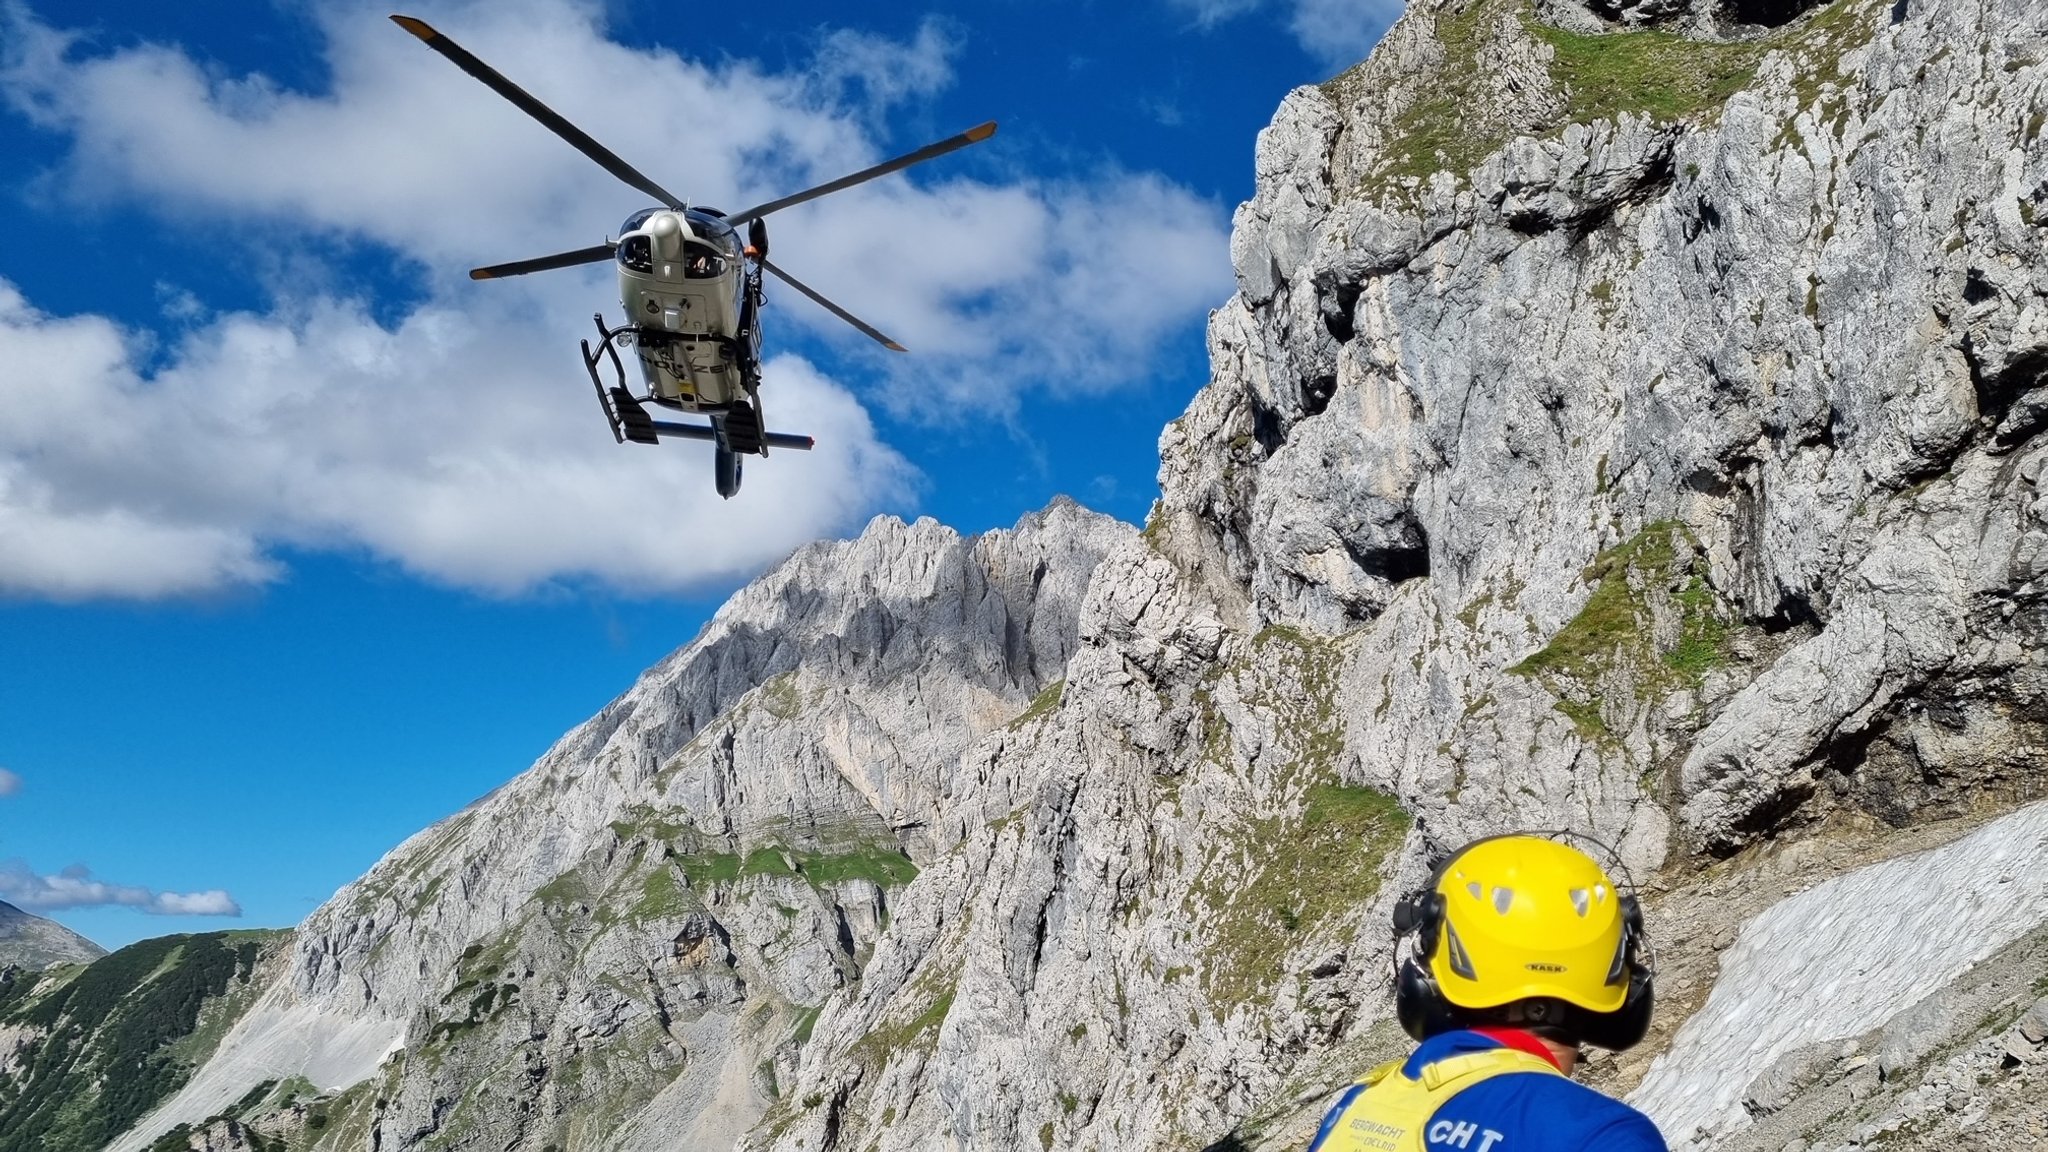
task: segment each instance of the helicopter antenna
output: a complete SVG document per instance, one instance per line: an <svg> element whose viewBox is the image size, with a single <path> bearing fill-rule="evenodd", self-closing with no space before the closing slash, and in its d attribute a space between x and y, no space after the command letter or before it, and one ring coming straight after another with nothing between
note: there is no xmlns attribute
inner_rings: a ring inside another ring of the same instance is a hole
<svg viewBox="0 0 2048 1152"><path fill-rule="evenodd" d="M540 101L510 81L494 69L424 22L413 17L395 14L390 17L397 24L522 110L623 182L675 210L683 210L685 202L667 191Z"/></svg>
<svg viewBox="0 0 2048 1152"><path fill-rule="evenodd" d="M779 210L833 193L951 152L986 139L995 134L998 124L992 120L954 136L885 162L838 179L725 217L728 223L737 226Z"/></svg>

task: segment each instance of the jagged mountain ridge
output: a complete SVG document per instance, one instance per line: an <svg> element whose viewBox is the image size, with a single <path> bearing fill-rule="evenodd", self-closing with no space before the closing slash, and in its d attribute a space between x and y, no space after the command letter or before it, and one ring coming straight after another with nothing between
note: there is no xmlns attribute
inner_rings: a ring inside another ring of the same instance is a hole
<svg viewBox="0 0 2048 1152"><path fill-rule="evenodd" d="M106 950L88 939L53 921L27 913L10 904L0 901L0 968L13 967L36 970L63 964L88 963L107 954Z"/></svg>
<svg viewBox="0 0 2048 1152"><path fill-rule="evenodd" d="M246 1025L240 1051L369 1023L319 1147L588 1147L923 1148L1297 1146L1330 1089L1400 1043L1387 1023L1385 907L1428 849L1506 827L1568 826L1609 840L1652 895L1666 1006L1650 1046L1590 1070L1704 1147L1774 1136L1943 1146L1967 1120L2026 1138L2030 1062L1991 1091L1965 1086L2031 987L1963 988L1965 972L2021 960L2048 908L2013 898L1996 932L1860 973L1836 1009L1879 1033L1951 996L1974 1012L1928 1031L1953 1046L1856 1055L1834 1014L1727 1049L1732 996L1785 937L1839 942L1853 923L1933 922L1911 875L2003 853L2043 864L2026 799L2039 794L2042 516L2033 497L2048 349L2045 12L2017 0L1749 4L1417 2L1360 70L1289 97L1258 146L1259 193L1237 215L1238 294L1211 318L1212 382L1162 437L1162 499L1142 538L1104 539L1066 586L1065 639L977 715L969 691L897 717L832 773L718 759L743 734L797 762L875 704L859 655L892 649L888 627L809 664L717 659L717 626L507 791L407 846L315 919L288 988ZM703 707L642 717L652 685L686 663ZM1840 1102L1838 1112L1772 1118L1788 1083ZM914 880L874 851L883 827L916 858ZM934 722L948 738L905 757L887 745ZM901 554L912 569L956 546L938 531ZM1835 874L1826 916L1787 896ZM193 1082L226 1099L236 1078L213 1067ZM1942 884L1996 884L1964 867ZM1885 988L1936 988L1910 1006Z"/></svg>
<svg viewBox="0 0 2048 1152"><path fill-rule="evenodd" d="M302 925L290 967L187 1089L119 1147L142 1148L162 1128L211 1116L259 1079L303 1075L335 1091L372 1079L337 1112L323 1142L342 1147L372 1121L425 1139L456 1123L480 1138L668 1147L682 1134L706 1147L730 1142L764 1106L778 1051L806 1013L853 977L918 857L976 815L946 804L952 758L973 739L1021 712L1057 677L1072 647L1080 592L1105 545L1131 529L1062 501L1007 530L968 540L932 521L876 520L857 540L810 546L733 597L698 636L510 784L401 846ZM510 1060L535 1071L513 1106L449 1107ZM638 1071L615 1066L619 1051L631 1051Z"/></svg>

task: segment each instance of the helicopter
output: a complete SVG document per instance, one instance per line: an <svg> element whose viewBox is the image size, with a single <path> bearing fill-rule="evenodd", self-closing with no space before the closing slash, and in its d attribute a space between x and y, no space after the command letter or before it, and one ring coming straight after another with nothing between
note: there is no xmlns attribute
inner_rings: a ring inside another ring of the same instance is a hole
<svg viewBox="0 0 2048 1152"><path fill-rule="evenodd" d="M728 500L741 489L744 456L767 456L770 447L809 451L816 442L808 436L767 430L762 417L759 314L763 303L763 272L774 276L893 352L905 348L770 261L766 215L875 179L987 139L997 130L993 121L846 176L733 214L687 202L664 189L559 114L421 19L392 14L394 22L549 129L618 179L659 202L626 218L616 240L573 251L474 269L471 279L488 280L606 261L616 262L625 321L613 327L595 313L598 342L581 341L582 358L616 443L658 444L663 437L713 442L715 490ZM631 348L645 390L637 396L628 386L619 348ZM708 417L709 425L655 419L648 405ZM607 385L600 371L608 359L615 381Z"/></svg>

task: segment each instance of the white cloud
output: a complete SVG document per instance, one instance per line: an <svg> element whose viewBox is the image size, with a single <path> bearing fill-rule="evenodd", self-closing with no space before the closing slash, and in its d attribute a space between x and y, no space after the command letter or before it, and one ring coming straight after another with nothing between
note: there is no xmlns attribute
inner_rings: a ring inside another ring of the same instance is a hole
<svg viewBox="0 0 2048 1152"><path fill-rule="evenodd" d="M1290 30L1305 50L1329 67L1342 69L1362 61L1404 9L1406 0L1277 0L1288 9L1287 18ZM1167 0L1170 5L1189 13L1200 26L1207 27L1271 5L1268 0Z"/></svg>
<svg viewBox="0 0 2048 1152"><path fill-rule="evenodd" d="M4 768L0 768L0 798L8 798L16 795L22 790L22 780L18 775Z"/></svg>
<svg viewBox="0 0 2048 1152"><path fill-rule="evenodd" d="M1310 53L1332 67L1346 68L1363 60L1403 11L1406 0L1291 0L1293 8L1289 26L1297 38Z"/></svg>
<svg viewBox="0 0 2048 1152"><path fill-rule="evenodd" d="M936 19L926 18L914 39L907 43L851 29L835 29L824 36L809 76L821 96L830 104L846 103L850 97L862 98L877 111L911 99L932 95L948 86L953 79L952 58L959 48L958 38L947 25Z"/></svg>
<svg viewBox="0 0 2048 1152"><path fill-rule="evenodd" d="M179 50L150 45L99 55L11 8L0 90L19 112L73 139L67 185L78 195L126 194L187 212L374 240L419 257L448 288L467 267L590 245L645 200L388 21L382 9L350 0L319 9L333 77L331 94L285 92L263 77L219 78ZM915 343L935 371L968 383L955 398L1002 409L1021 390L1065 383L1074 348L1099 332L1128 330L1117 312L1131 301L1071 298L1077 280L1136 278L1153 284L1135 329L1160 338L1152 313L1168 313L1188 328L1231 291L1224 210L1156 177L1103 173L1082 182L1025 179L995 185L960 178L954 159L772 217L776 261L891 334L981 332L986 338ZM879 141L869 127L878 108L935 91L950 81L953 39L943 24L928 21L908 44L846 30L823 36L814 62L781 76L745 60L710 65L610 42L592 23L591 7L553 0L423 6L428 20L666 186L693 201L735 210L856 170L918 141ZM861 338L790 291L771 288L793 318L853 347ZM1089 376L1088 387L1143 378L1151 347ZM961 359L935 362L956 346L969 355L990 342L1027 351L997 368ZM1124 244L1103 225L1145 232L1145 245ZM1137 192L1130 208L1107 218L1100 208ZM596 287L571 317L614 295ZM265 243L290 243L272 228Z"/></svg>
<svg viewBox="0 0 2048 1152"><path fill-rule="evenodd" d="M44 316L0 280L0 361L16 368L0 380L0 588L64 598L161 596L264 581L278 574L265 552L275 544L364 549L433 580L509 594L554 579L588 577L643 591L668 591L747 572L904 494L909 467L876 439L867 415L846 391L797 358L771 359L764 394L771 425L813 433L819 448L751 462L741 499L722 502L711 488L709 452L694 445L615 446L578 362L544 320L560 301L516 287L498 294L502 307L465 312L430 304L388 329L350 302L321 297L286 315L228 315L184 337L164 367L146 375L132 363L108 321Z"/></svg>
<svg viewBox="0 0 2048 1152"><path fill-rule="evenodd" d="M66 598L165 596L275 580L278 546L364 550L429 579L502 593L583 578L655 593L746 575L804 541L842 530L910 494L916 474L876 433L849 377L899 412L935 421L1009 409L1030 390L1099 392L1144 379L1162 341L1185 334L1230 290L1222 210L1153 175L1107 172L1084 178L984 183L945 174L945 162L772 217L776 261L913 347L909 358L887 355L789 290L770 284L769 351L794 321L824 334L848 355L836 377L786 354L765 366L769 426L816 435L819 450L750 461L744 493L728 504L713 493L707 448L614 446L573 348L596 308L617 314L615 280L605 266L476 285L467 267L590 245L644 200L359 0L320 5L332 90L309 96L256 76L227 76L174 47L144 45L106 51L0 0L0 101L71 143L51 194L124 203L193 220L232 222L251 248L225 256L272 270L277 303L268 314L218 313L170 288L157 289L181 330L145 357L104 317L48 315L0 280L0 591ZM954 41L934 22L903 44L849 31L822 36L814 67L775 76L744 60L708 65L611 42L594 23L596 6L560 0L422 4L422 15L676 192L733 210L856 169L898 149L875 138L878 109L948 84ZM334 292L308 239L375 242L418 257L427 274L424 303L381 324L365 302Z"/></svg>
<svg viewBox="0 0 2048 1152"><path fill-rule="evenodd" d="M72 866L55 875L42 875L33 871L24 860L0 860L0 899L32 912L47 912L98 906L125 906L158 915L240 917L243 909L226 891L215 890L193 893L160 892L137 886L111 884L97 880L85 866Z"/></svg>
<svg viewBox="0 0 2048 1152"><path fill-rule="evenodd" d="M1212 242L1189 243L1209 225L1207 209L1156 175L1115 174L1033 188L971 187L936 203L886 188L849 193L842 210L863 220L861 228L809 217L784 222L776 237L826 271L805 280L859 313L877 299L906 319L884 329L911 348L912 355L876 358L892 384L881 400L898 411L965 412L1011 404L1023 382L1064 395L1105 392L1146 373L1155 349L1178 333L1197 340L1190 322L1225 297L1213 287L1217 276L1229 274L1222 232Z"/></svg>
<svg viewBox="0 0 2048 1152"><path fill-rule="evenodd" d="M1257 9L1263 4L1265 0L1168 0L1173 6L1188 11L1200 25L1207 27Z"/></svg>
<svg viewBox="0 0 2048 1152"><path fill-rule="evenodd" d="M191 291L166 282L158 281L155 290L161 313L168 320L188 323L204 319L208 312L203 302Z"/></svg>

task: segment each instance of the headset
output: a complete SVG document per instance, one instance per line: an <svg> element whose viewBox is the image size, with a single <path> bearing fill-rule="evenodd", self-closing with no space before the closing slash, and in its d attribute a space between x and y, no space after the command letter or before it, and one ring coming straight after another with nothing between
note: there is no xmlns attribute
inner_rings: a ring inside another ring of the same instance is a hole
<svg viewBox="0 0 2048 1152"><path fill-rule="evenodd" d="M1610 1013L1594 1012L1552 997L1523 1001L1520 1023L1615 1052L1638 1044L1648 1032L1654 1005L1654 952L1650 947L1633 878L1613 848L1585 834L1559 830L1505 832L1475 840L1449 854L1435 866L1426 884L1399 898L1393 910L1396 1015L1404 1030L1417 1041L1480 1022L1509 1022L1502 1016L1487 1020L1496 1009L1468 1009L1449 1002L1428 966L1445 922L1446 900L1436 889L1457 860L1477 845L1510 837L1534 837L1567 843L1576 838L1601 849L1618 865L1629 890L1620 897L1624 937L1608 982L1618 982L1625 972L1629 986L1622 1006ZM1401 955L1401 941L1413 937L1408 955Z"/></svg>

